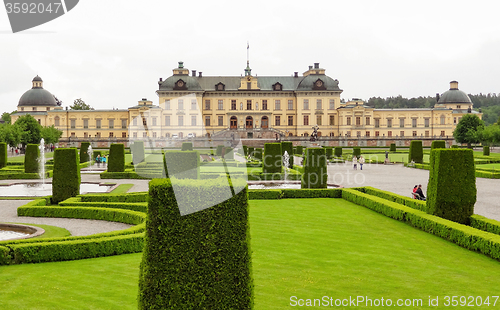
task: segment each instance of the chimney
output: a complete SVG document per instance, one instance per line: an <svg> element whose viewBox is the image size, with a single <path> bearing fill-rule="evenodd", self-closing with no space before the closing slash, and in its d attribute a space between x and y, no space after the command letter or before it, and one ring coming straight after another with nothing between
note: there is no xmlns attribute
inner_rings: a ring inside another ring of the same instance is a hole
<svg viewBox="0 0 500 310"><path fill-rule="evenodd" d="M309 70L312 70L313 66L309 66Z"/></svg>
<svg viewBox="0 0 500 310"><path fill-rule="evenodd" d="M199 76L201 79L202 75L202 72L199 72Z"/></svg>
<svg viewBox="0 0 500 310"><path fill-rule="evenodd" d="M294 77L298 77L298 72L294 72Z"/></svg>
<svg viewBox="0 0 500 310"><path fill-rule="evenodd" d="M319 69L319 63L314 63L314 67L315 69Z"/></svg>
<svg viewBox="0 0 500 310"><path fill-rule="evenodd" d="M192 70L192 77L196 77L196 70Z"/></svg>
<svg viewBox="0 0 500 310"><path fill-rule="evenodd" d="M162 78L160 76L159 81L162 82Z"/></svg>
<svg viewBox="0 0 500 310"><path fill-rule="evenodd" d="M450 90L458 90L458 82L456 81L451 81L450 84Z"/></svg>

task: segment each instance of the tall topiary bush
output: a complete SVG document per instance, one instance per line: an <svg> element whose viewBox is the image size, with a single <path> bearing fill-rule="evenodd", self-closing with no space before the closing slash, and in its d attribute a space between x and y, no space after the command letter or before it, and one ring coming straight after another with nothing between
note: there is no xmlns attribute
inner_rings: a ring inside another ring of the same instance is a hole
<svg viewBox="0 0 500 310"><path fill-rule="evenodd" d="M331 147L325 147L325 154L327 158L328 159L329 159L333 157L333 148Z"/></svg>
<svg viewBox="0 0 500 310"><path fill-rule="evenodd" d="M289 163L288 168L293 168L294 161L293 150L293 143L291 142L285 141L287 142L281 142L281 148L282 154L283 156L286 150L289 156Z"/></svg>
<svg viewBox="0 0 500 310"><path fill-rule="evenodd" d="M164 156L165 160L166 170L166 177L174 177L178 179L198 179L200 175L199 167L200 165L200 154L196 151L167 151Z"/></svg>
<svg viewBox="0 0 500 310"><path fill-rule="evenodd" d="M3 142L1 142L0 145L0 168L2 168L6 166L8 161L7 148L7 144Z"/></svg>
<svg viewBox="0 0 500 310"><path fill-rule="evenodd" d="M243 150L245 158L247 155L248 157L248 147L244 145L243 146Z"/></svg>
<svg viewBox="0 0 500 310"><path fill-rule="evenodd" d="M396 152L396 144L395 143L391 143L390 146L390 152Z"/></svg>
<svg viewBox="0 0 500 310"><path fill-rule="evenodd" d="M221 156L222 154L222 150L224 147L224 145L218 145L216 151L216 156Z"/></svg>
<svg viewBox="0 0 500 310"><path fill-rule="evenodd" d="M303 153L303 146L299 145L297 146L296 147L296 153L297 155L301 155L302 157Z"/></svg>
<svg viewBox="0 0 500 310"><path fill-rule="evenodd" d="M131 147L131 149L133 160L133 164L136 165L144 161L145 157L144 141L134 141L134 142Z"/></svg>
<svg viewBox="0 0 500 310"><path fill-rule="evenodd" d="M54 153L54 161L52 185L52 203L56 204L71 197L75 197L79 194L81 178L80 177L80 173L78 156L78 152L76 148L57 148Z"/></svg>
<svg viewBox="0 0 500 310"><path fill-rule="evenodd" d="M353 156L357 156L355 157L359 158L361 154L361 148L359 147L353 147Z"/></svg>
<svg viewBox="0 0 500 310"><path fill-rule="evenodd" d="M193 146L191 142L184 142L183 141L181 150L184 151L191 151L193 150Z"/></svg>
<svg viewBox="0 0 500 310"><path fill-rule="evenodd" d="M39 171L39 164L38 160L40 155L39 145L35 144L29 144L26 146L25 153L25 159L24 163L25 169L25 173L38 173Z"/></svg>
<svg viewBox="0 0 500 310"><path fill-rule="evenodd" d="M436 141L432 141L431 145L431 149L444 148L446 148L446 142L443 140L434 140Z"/></svg>
<svg viewBox="0 0 500 310"><path fill-rule="evenodd" d="M263 173L282 173L282 168L281 143L265 143L264 147L263 164Z"/></svg>
<svg viewBox="0 0 500 310"><path fill-rule="evenodd" d="M249 155L253 157L254 156L253 152L254 154L254 147L248 147L247 149L248 155Z"/></svg>
<svg viewBox="0 0 500 310"><path fill-rule="evenodd" d="M422 141L420 140L412 140L410 144L408 162L411 162L412 160L416 163L423 163L423 152Z"/></svg>
<svg viewBox="0 0 500 310"><path fill-rule="evenodd" d="M328 176L327 171L327 160L324 148L306 148L306 154L304 172L302 176L301 184L301 188L326 188Z"/></svg>
<svg viewBox="0 0 500 310"><path fill-rule="evenodd" d="M263 152L262 148L255 148L253 152L253 156L254 158L259 160L262 161Z"/></svg>
<svg viewBox="0 0 500 310"><path fill-rule="evenodd" d="M80 153L80 163L88 162L89 160L88 147L89 149L90 143L88 142L81 142Z"/></svg>
<svg viewBox="0 0 500 310"><path fill-rule="evenodd" d="M483 146L483 155L485 156L489 156L490 154L490 147L488 146Z"/></svg>
<svg viewBox="0 0 500 310"><path fill-rule="evenodd" d="M108 172L124 172L125 168L125 151L124 144L111 144L110 148L109 159L108 168Z"/></svg>
<svg viewBox="0 0 500 310"><path fill-rule="evenodd" d="M470 221L470 217L473 213L477 195L473 151L469 149L431 149L429 179L427 194L427 213L435 215L453 221L467 225Z"/></svg>
<svg viewBox="0 0 500 310"><path fill-rule="evenodd" d="M334 153L335 157L341 157L342 155L342 147L335 147L334 149Z"/></svg>
<svg viewBox="0 0 500 310"><path fill-rule="evenodd" d="M225 194L228 190L226 178L220 178L209 182L204 181L182 180L176 181L174 190L170 179L155 179L149 182L149 195L145 242L142 260L140 267L138 303L140 309L253 309L253 289L251 269L250 240L248 220L248 202L246 184L236 184L244 189L228 200L218 203L214 203L213 207L184 216L180 215L176 194L180 192L191 193L184 198L190 199L190 204L195 206Z"/></svg>
<svg viewBox="0 0 500 310"><path fill-rule="evenodd" d="M225 147L224 150L224 155L225 153L224 158L226 160L233 160L234 158L234 152L233 148L229 147Z"/></svg>

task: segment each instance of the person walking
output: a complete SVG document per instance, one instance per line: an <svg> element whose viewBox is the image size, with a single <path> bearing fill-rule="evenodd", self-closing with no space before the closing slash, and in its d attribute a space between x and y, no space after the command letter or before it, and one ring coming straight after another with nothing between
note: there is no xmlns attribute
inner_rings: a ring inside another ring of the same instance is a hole
<svg viewBox="0 0 500 310"><path fill-rule="evenodd" d="M353 169L356 170L357 170L357 160L356 156L353 156L353 162L352 160L353 164Z"/></svg>
<svg viewBox="0 0 500 310"><path fill-rule="evenodd" d="M97 164L98 169L100 167L101 159L102 161L100 154L98 154L95 161Z"/></svg>
<svg viewBox="0 0 500 310"><path fill-rule="evenodd" d="M104 156L102 157L103 167L106 167L107 157L108 156Z"/></svg>
<svg viewBox="0 0 500 310"><path fill-rule="evenodd" d="M365 158L364 160L363 156L360 156L359 160L360 170L363 170L363 165L365 162Z"/></svg>

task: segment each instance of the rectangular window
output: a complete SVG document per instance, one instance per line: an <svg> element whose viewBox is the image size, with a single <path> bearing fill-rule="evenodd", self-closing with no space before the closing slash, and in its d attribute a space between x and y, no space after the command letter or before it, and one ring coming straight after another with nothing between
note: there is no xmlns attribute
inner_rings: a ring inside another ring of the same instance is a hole
<svg viewBox="0 0 500 310"><path fill-rule="evenodd" d="M191 102L191 110L197 110L197 101L196 99L192 99Z"/></svg>
<svg viewBox="0 0 500 310"><path fill-rule="evenodd" d="M207 127L211 126L210 123L210 116L205 116L205 126Z"/></svg>
<svg viewBox="0 0 500 310"><path fill-rule="evenodd" d="M375 136L378 137L380 136L380 132L379 131L375 131Z"/></svg>
<svg viewBox="0 0 500 310"><path fill-rule="evenodd" d="M231 100L231 110L236 110L237 108L236 109L237 104L236 106L236 100Z"/></svg>
<svg viewBox="0 0 500 310"><path fill-rule="evenodd" d="M110 138L114 137L114 133L112 132L110 132L109 135Z"/></svg>
<svg viewBox="0 0 500 310"><path fill-rule="evenodd" d="M405 124L405 119L404 118L400 118L399 121L400 121L400 125L398 125L402 128L404 128Z"/></svg>
<svg viewBox="0 0 500 310"><path fill-rule="evenodd" d="M307 125L305 126L309 125L309 117L308 115L304 115L303 119L304 125Z"/></svg>
<svg viewBox="0 0 500 310"><path fill-rule="evenodd" d="M356 117L356 126L361 126L361 117Z"/></svg>
<svg viewBox="0 0 500 310"><path fill-rule="evenodd" d="M77 137L76 136L75 132L71 132L71 137L73 138Z"/></svg>
<svg viewBox="0 0 500 310"><path fill-rule="evenodd" d="M60 119L61 118L57 117L53 120L55 121L55 126L60 126Z"/></svg>
<svg viewBox="0 0 500 310"><path fill-rule="evenodd" d="M165 101L165 108L166 110L170 110L171 108L170 104L170 100L168 99L166 100Z"/></svg>
<svg viewBox="0 0 500 310"><path fill-rule="evenodd" d="M445 131L441 131L441 137L444 137L445 135Z"/></svg>
<svg viewBox="0 0 500 310"><path fill-rule="evenodd" d="M84 138L88 138L88 133L86 132L84 132Z"/></svg>
<svg viewBox="0 0 500 310"><path fill-rule="evenodd" d="M293 110L293 100L288 100L288 110Z"/></svg>
<svg viewBox="0 0 500 310"><path fill-rule="evenodd" d="M370 117L366 117L365 120L365 125L369 126L370 124Z"/></svg>
<svg viewBox="0 0 500 310"><path fill-rule="evenodd" d="M425 137L429 137L430 133L429 131L425 131Z"/></svg>
<svg viewBox="0 0 500 310"><path fill-rule="evenodd" d="M347 131L346 134L347 137L351 137L351 132L349 131Z"/></svg>
<svg viewBox="0 0 500 310"><path fill-rule="evenodd" d="M329 108L330 110L334 110L335 108L335 101L334 99L330 99L329 102Z"/></svg>
<svg viewBox="0 0 500 310"><path fill-rule="evenodd" d="M251 82L247 82L247 89L252 89L251 84Z"/></svg>
<svg viewBox="0 0 500 310"><path fill-rule="evenodd" d="M143 133L143 138L147 138L147 133L145 130Z"/></svg>
<svg viewBox="0 0 500 310"><path fill-rule="evenodd" d="M133 138L137 138L137 132L133 132Z"/></svg>
<svg viewBox="0 0 500 310"><path fill-rule="evenodd" d="M157 119L158 118L154 117L152 119L152 126L156 126L157 124Z"/></svg>
<svg viewBox="0 0 500 310"><path fill-rule="evenodd" d="M142 120L143 126L147 126L147 119L144 117L142 117Z"/></svg>
<svg viewBox="0 0 500 310"><path fill-rule="evenodd" d="M86 128L84 129L88 128L88 119L84 119L83 122L83 128Z"/></svg>
<svg viewBox="0 0 500 310"><path fill-rule="evenodd" d="M205 110L210 110L211 109L210 104L210 100L205 100Z"/></svg>
<svg viewBox="0 0 500 310"><path fill-rule="evenodd" d="M329 120L329 124L330 126L334 126L335 124L335 117L334 115L330 115Z"/></svg>
<svg viewBox="0 0 500 310"><path fill-rule="evenodd" d="M424 121L424 125L425 127L429 127L429 122L430 124L429 118L426 118Z"/></svg>
<svg viewBox="0 0 500 310"><path fill-rule="evenodd" d="M375 128L379 128L380 126L380 119L377 118L373 120L375 120Z"/></svg>
<svg viewBox="0 0 500 310"><path fill-rule="evenodd" d="M357 131L356 134L357 137L361 137L361 131Z"/></svg>
<svg viewBox="0 0 500 310"><path fill-rule="evenodd" d="M252 110L252 100L247 100L247 108L245 109L249 110Z"/></svg>
<svg viewBox="0 0 500 310"><path fill-rule="evenodd" d="M455 116L454 118L454 124L458 123L457 122L457 118Z"/></svg>
<svg viewBox="0 0 500 310"><path fill-rule="evenodd" d="M262 110L268 110L267 100L262 100Z"/></svg>
<svg viewBox="0 0 500 310"><path fill-rule="evenodd" d="M69 122L71 122L71 128L76 128L76 120L73 119Z"/></svg>
<svg viewBox="0 0 500 310"><path fill-rule="evenodd" d="M388 137L392 137L392 131L388 131Z"/></svg>
<svg viewBox="0 0 500 310"><path fill-rule="evenodd" d="M183 101L183 99L178 99L178 110L184 110Z"/></svg>
<svg viewBox="0 0 500 310"><path fill-rule="evenodd" d="M370 137L370 131L366 131L365 134L366 137Z"/></svg>
<svg viewBox="0 0 500 310"><path fill-rule="evenodd" d="M317 104L316 108L317 110L321 110L322 108L322 99L317 99Z"/></svg>
<svg viewBox="0 0 500 310"><path fill-rule="evenodd" d="M170 117L171 116L167 115L165 117L165 126L170 126Z"/></svg>
<svg viewBox="0 0 500 310"><path fill-rule="evenodd" d="M196 126L196 122L197 124L196 119L197 119L195 115L192 115L191 118L191 126Z"/></svg>
<svg viewBox="0 0 500 310"><path fill-rule="evenodd" d="M280 116L275 116L275 126L280 126Z"/></svg>
<svg viewBox="0 0 500 310"><path fill-rule="evenodd" d="M417 135L417 131L413 131L412 133L413 137L416 137Z"/></svg>
<svg viewBox="0 0 500 310"><path fill-rule="evenodd" d="M223 100L218 100L218 110L223 110L224 109L223 104Z"/></svg>
<svg viewBox="0 0 500 310"><path fill-rule="evenodd" d="M127 120L126 119L122 119L121 121L122 127L122 129L126 129L127 127Z"/></svg>
<svg viewBox="0 0 500 310"><path fill-rule="evenodd" d="M303 104L303 109L305 110L309 110L309 101L308 99L304 99Z"/></svg>
<svg viewBox="0 0 500 310"><path fill-rule="evenodd" d="M316 118L316 124L319 126L323 125L322 124L322 119L321 115L317 115Z"/></svg>
<svg viewBox="0 0 500 310"><path fill-rule="evenodd" d="M403 137L404 137L404 131L400 131L400 136Z"/></svg>
<svg viewBox="0 0 500 310"><path fill-rule="evenodd" d="M223 126L223 116L218 116L218 126Z"/></svg>
<svg viewBox="0 0 500 310"><path fill-rule="evenodd" d="M275 100L275 110L281 110L280 101L281 100Z"/></svg>
<svg viewBox="0 0 500 310"><path fill-rule="evenodd" d="M96 128L99 129L101 128L101 120L96 120Z"/></svg>
<svg viewBox="0 0 500 310"><path fill-rule="evenodd" d="M157 137L157 133L155 132L153 132L153 138L156 138Z"/></svg>
<svg viewBox="0 0 500 310"><path fill-rule="evenodd" d="M390 128L392 127L392 119L387 119L387 127Z"/></svg>
<svg viewBox="0 0 500 310"><path fill-rule="evenodd" d="M133 126L137 126L137 118L136 116L133 120Z"/></svg>
<svg viewBox="0 0 500 310"><path fill-rule="evenodd" d="M96 136L99 138L101 138L101 133L99 132L97 132Z"/></svg>
<svg viewBox="0 0 500 310"><path fill-rule="evenodd" d="M441 125L445 125L445 116L443 115L441 115L440 119L440 123Z"/></svg>
<svg viewBox="0 0 500 310"><path fill-rule="evenodd" d="M108 120L110 130L111 129L115 128L114 127L114 120Z"/></svg>
<svg viewBox="0 0 500 310"><path fill-rule="evenodd" d="M126 132L122 132L122 138L126 138L127 137L127 133Z"/></svg>
<svg viewBox="0 0 500 310"><path fill-rule="evenodd" d="M178 118L178 126L184 126L183 120L183 116L181 115L179 115Z"/></svg>
<svg viewBox="0 0 500 310"><path fill-rule="evenodd" d="M412 127L415 127L413 128L417 127L417 119L415 118L413 119L412 120Z"/></svg>
<svg viewBox="0 0 500 310"><path fill-rule="evenodd" d="M288 116L288 126L293 126L293 116Z"/></svg>
<svg viewBox="0 0 500 310"><path fill-rule="evenodd" d="M351 117L347 117L346 120L346 125L351 125Z"/></svg>

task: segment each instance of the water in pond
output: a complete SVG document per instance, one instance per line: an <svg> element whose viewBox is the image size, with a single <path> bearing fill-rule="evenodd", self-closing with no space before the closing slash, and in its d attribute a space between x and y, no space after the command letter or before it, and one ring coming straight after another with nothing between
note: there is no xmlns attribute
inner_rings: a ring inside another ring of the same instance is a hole
<svg viewBox="0 0 500 310"><path fill-rule="evenodd" d="M41 197L45 196L52 195L52 184L32 183L24 183L20 184L15 184L8 186L0 186L0 196L11 196L22 197L26 196L35 197ZM80 188L80 195L89 192L94 192L99 193L106 192L110 189L112 185L101 185L93 183L81 183Z"/></svg>
<svg viewBox="0 0 500 310"><path fill-rule="evenodd" d="M13 239L26 236L30 235L28 233L11 230L5 230L1 228L0 229L0 241Z"/></svg>
<svg viewBox="0 0 500 310"><path fill-rule="evenodd" d="M262 183L260 184L250 184L248 185L248 189L300 189L302 184L298 183ZM337 188L336 186L328 185L327 188Z"/></svg>

